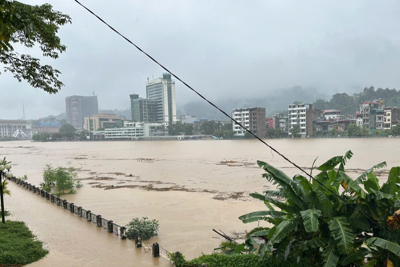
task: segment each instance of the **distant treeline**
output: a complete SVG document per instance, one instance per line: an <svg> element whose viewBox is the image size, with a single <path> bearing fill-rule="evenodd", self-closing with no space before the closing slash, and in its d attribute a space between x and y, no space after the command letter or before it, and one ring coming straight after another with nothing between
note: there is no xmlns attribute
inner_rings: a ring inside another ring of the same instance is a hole
<svg viewBox="0 0 400 267"><path fill-rule="evenodd" d="M354 95L349 95L345 93L338 93L333 95L330 101L319 99L315 101L313 107L316 109L320 109L324 110L329 109L334 109L341 110L342 114L347 115L355 115L356 111L358 111L361 103L365 101L372 101L377 99L381 99L385 101L385 106L395 106L400 107L400 90L386 88L386 89L378 88L380 89L375 90L373 86L364 88L363 92L352 94Z"/></svg>

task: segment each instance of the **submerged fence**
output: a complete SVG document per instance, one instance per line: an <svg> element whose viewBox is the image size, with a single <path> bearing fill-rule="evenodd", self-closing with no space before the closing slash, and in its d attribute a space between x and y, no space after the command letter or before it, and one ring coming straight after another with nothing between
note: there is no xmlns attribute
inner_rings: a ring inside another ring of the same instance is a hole
<svg viewBox="0 0 400 267"><path fill-rule="evenodd" d="M118 225L111 220L107 220L100 215L94 213L90 210L85 209L66 200L61 198L23 180L14 177L8 179L14 182L18 185L46 199L60 207L80 217L89 222L91 222L97 226L102 228L108 232L124 240L126 239L126 227ZM157 243L143 243L145 252L152 252L153 257L157 257L161 256L169 259L169 252L163 248ZM137 247L141 247L141 241L139 246L137 242Z"/></svg>

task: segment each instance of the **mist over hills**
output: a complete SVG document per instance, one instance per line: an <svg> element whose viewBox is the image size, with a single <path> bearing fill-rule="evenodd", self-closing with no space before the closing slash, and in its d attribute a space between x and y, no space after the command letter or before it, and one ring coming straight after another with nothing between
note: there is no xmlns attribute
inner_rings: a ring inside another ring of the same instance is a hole
<svg viewBox="0 0 400 267"><path fill-rule="evenodd" d="M244 97L239 99L228 98L220 99L214 102L215 104L229 114L230 114L233 109L237 108L258 107L265 107L267 115L271 115L275 112L287 110L288 105L293 103L294 101L298 101L308 103L313 103L318 99L329 99L331 96L317 89L311 87L309 88L304 88L300 86L295 86L290 88L277 90L274 91L265 95ZM227 120L226 116L225 116L209 104L202 100L197 100L185 104L179 107L177 111L178 115L193 115L201 118L203 117L210 120ZM242 93L246 95L246 92Z"/></svg>

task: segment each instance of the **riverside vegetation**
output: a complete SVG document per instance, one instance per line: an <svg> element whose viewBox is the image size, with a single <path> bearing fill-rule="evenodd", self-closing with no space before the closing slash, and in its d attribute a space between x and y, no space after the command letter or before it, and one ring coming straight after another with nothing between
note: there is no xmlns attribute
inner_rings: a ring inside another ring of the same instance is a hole
<svg viewBox="0 0 400 267"><path fill-rule="evenodd" d="M25 265L36 261L45 256L48 252L47 250L43 249L42 242L38 241L25 224L24 222L6 220L5 223L0 223L0 264ZM7 182L4 182L1 186L3 186L3 193L6 194L11 195L11 191L6 188ZM0 163L0 165L5 166L12 163L4 159ZM25 174L23 177L17 178L25 181L27 178ZM10 216L9 212L5 211L5 216Z"/></svg>
<svg viewBox="0 0 400 267"><path fill-rule="evenodd" d="M223 243L221 247L222 253L202 256L189 262L180 254L172 254L171 259L179 266L200 266L205 262L209 267L230 266L294 266L323 266L327 267L342 266L386 267L395 266L400 266L400 167L391 168L387 180L381 186L373 171L386 166L385 162L375 165L355 179L348 176L345 170L346 163L354 154L350 150L343 156L335 156L317 168L320 172L312 180L300 175L290 178L284 173L265 162L258 161L258 165L265 170L263 177L277 185L277 189L250 194L254 198L263 201L267 209L243 215L239 219L246 223L261 221L269 222L272 226L266 227L258 227L249 232L244 243L240 244L229 242Z"/></svg>
<svg viewBox="0 0 400 267"><path fill-rule="evenodd" d="M42 242L38 241L29 229L24 222L14 221L6 221L6 224L0 224L0 263L2 264L25 265L36 261L47 255L48 251L43 248Z"/></svg>
<svg viewBox="0 0 400 267"><path fill-rule="evenodd" d="M66 194L76 193L76 188L80 188L82 185L80 181L76 180L77 174L74 167L70 167L66 168L60 167L54 168L50 165L46 165L43 175L44 181L41 185L44 190L49 192L53 192L55 195L60 196Z"/></svg>

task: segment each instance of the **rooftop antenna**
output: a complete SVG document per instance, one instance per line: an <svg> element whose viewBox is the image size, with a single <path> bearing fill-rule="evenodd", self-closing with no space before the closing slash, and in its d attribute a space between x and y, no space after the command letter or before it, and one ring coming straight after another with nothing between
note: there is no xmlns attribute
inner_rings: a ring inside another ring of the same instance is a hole
<svg viewBox="0 0 400 267"><path fill-rule="evenodd" d="M95 91L93 91L93 96L95 96Z"/></svg>
<svg viewBox="0 0 400 267"><path fill-rule="evenodd" d="M23 104L23 120L26 120L26 116L25 112L24 103Z"/></svg>

